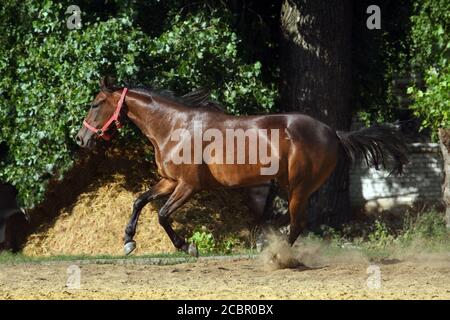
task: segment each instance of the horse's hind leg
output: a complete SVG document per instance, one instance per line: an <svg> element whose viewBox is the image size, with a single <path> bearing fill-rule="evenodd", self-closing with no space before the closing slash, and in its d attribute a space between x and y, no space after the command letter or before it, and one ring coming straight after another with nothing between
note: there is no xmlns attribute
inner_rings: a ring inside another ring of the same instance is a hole
<svg viewBox="0 0 450 320"><path fill-rule="evenodd" d="M304 189L300 187L296 187L290 192L289 201L290 227L289 242L292 246L300 234L302 232L306 229L307 223L307 215L306 210L307 202L309 194L305 193Z"/></svg>
<svg viewBox="0 0 450 320"><path fill-rule="evenodd" d="M154 186L148 191L145 192L138 196L133 205L133 209L132 214L128 223L125 230L124 245L124 250L126 255L130 254L135 248L136 244L133 238L136 232L137 224L140 214L144 206L150 202L166 195L170 194L175 188L176 182L165 179L161 180Z"/></svg>
<svg viewBox="0 0 450 320"><path fill-rule="evenodd" d="M312 193L316 191L320 187L330 174L334 167L330 166L323 170L324 173L320 177L303 176L301 180L294 176L292 180L297 183L292 183L289 187L289 204L290 226L289 242L292 246L298 237L307 227L308 220L307 209L308 200Z"/></svg>
<svg viewBox="0 0 450 320"><path fill-rule="evenodd" d="M160 210L158 214L160 224L164 229L174 245L178 249L190 254L194 256L198 256L198 251L195 246L191 246L187 244L185 240L177 234L175 232L171 226L169 219L170 215L176 210L184 204L193 195L194 191L193 187L185 183L181 182L177 186L167 201L164 205Z"/></svg>

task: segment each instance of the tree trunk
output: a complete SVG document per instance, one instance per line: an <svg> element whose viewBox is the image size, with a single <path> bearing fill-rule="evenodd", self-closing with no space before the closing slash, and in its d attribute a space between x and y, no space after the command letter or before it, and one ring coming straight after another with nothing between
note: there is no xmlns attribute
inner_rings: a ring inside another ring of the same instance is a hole
<svg viewBox="0 0 450 320"><path fill-rule="evenodd" d="M450 152L450 129L440 129L439 134L440 146L443 158L444 164L444 171L445 177L443 185L443 200L446 208L445 215L447 228L450 228Z"/></svg>
<svg viewBox="0 0 450 320"><path fill-rule="evenodd" d="M280 86L281 102L281 109L285 111L298 111L309 115L327 124L337 130L349 130L351 122L351 84L352 80L351 67L351 30L352 4L351 0L318 1L314 0L284 0L281 12L281 27L283 35L281 50L281 82ZM350 212L348 163L340 162L335 171L325 184L311 197L308 209L309 227L314 229L323 224L337 226L350 219Z"/></svg>

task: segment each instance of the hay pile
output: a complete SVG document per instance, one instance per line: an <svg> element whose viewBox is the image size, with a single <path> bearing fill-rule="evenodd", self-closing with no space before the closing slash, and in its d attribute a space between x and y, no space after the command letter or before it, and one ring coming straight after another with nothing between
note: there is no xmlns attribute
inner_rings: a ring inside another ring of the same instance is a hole
<svg viewBox="0 0 450 320"><path fill-rule="evenodd" d="M45 202L32 212L33 224L23 237L23 253L32 256L99 254L119 255L123 253L123 238L124 230L130 216L133 202L139 193L146 191L157 179L151 168L155 167L144 161L140 152L123 153L123 151L113 150L99 156L92 157L77 165L63 182L53 185ZM232 236L244 244L248 242L250 235L251 216L245 206L239 192L217 191L213 193L199 193L173 215L173 225L176 231L188 238L193 231L201 228L212 232L217 239ZM135 239L137 243L135 254L170 252L174 251L173 246L157 219L157 209L162 203L147 204L141 215Z"/></svg>

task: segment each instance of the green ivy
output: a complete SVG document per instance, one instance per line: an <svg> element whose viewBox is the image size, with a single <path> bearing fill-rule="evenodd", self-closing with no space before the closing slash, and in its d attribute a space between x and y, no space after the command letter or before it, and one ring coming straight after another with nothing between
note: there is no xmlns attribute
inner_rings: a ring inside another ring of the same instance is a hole
<svg viewBox="0 0 450 320"><path fill-rule="evenodd" d="M5 142L10 150L6 159L0 159L0 181L10 182L18 188L21 204L31 207L43 200L48 182L52 179L61 177L72 164L76 147L73 140L87 111L86 107L98 90L98 81L103 74L115 74L120 81L129 79L139 82L150 82L160 87L172 89L181 94L200 86L210 86L214 97L225 105L229 111L238 114L269 111L273 107L276 96L274 84L265 84L261 79L261 62L246 63L239 58L240 41L225 17L227 12L207 11L191 14L185 17L174 15L166 30L157 36L150 36L142 31L133 21L133 10L119 9L116 15L100 19L84 17L82 29L69 31L65 24L65 11L70 1L58 2L54 1L16 0L0 6L0 27L5 31L0 37L0 143ZM123 130L122 139L131 139L133 130Z"/></svg>
<svg viewBox="0 0 450 320"><path fill-rule="evenodd" d="M408 92L414 97L415 101L411 107L415 114L423 119L422 126L432 128L435 136L438 128L450 128L450 122L450 7L450 2L447 0L420 0L415 3L415 7L417 12L411 19L413 24L411 34L414 55L412 63L419 73L423 74L424 85L412 87L408 88Z"/></svg>
<svg viewBox="0 0 450 320"><path fill-rule="evenodd" d="M216 11L205 13L201 12L195 15L191 15L184 19L179 15L175 15L172 22L172 27L157 38L152 40L149 48L149 52L152 61L151 68L147 73L151 78L152 82L161 87L169 87L178 92L185 92L197 87L211 87L213 97L224 104L230 112L237 114L269 111L273 108L276 95L275 85L267 86L261 81L261 62L247 64L240 58L239 49L240 40L223 17Z"/></svg>

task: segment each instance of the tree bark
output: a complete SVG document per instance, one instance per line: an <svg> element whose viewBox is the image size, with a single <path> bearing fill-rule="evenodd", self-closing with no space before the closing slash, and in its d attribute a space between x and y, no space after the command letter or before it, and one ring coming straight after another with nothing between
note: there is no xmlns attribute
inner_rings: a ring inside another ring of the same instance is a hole
<svg viewBox="0 0 450 320"><path fill-rule="evenodd" d="M443 158L444 166L444 172L445 176L442 190L443 192L443 201L446 207L445 216L447 228L450 228L450 129L439 129L439 134L440 146Z"/></svg>
<svg viewBox="0 0 450 320"><path fill-rule="evenodd" d="M283 0L281 15L282 43L281 48L281 81L280 85L281 107L282 111L298 111L309 115L327 124L337 130L349 130L351 122L351 99L352 93L351 54L351 32L352 4L351 0L336 0L328 1L306 0ZM323 224L337 226L349 220L351 216L349 193L349 186L348 163L341 161L326 183L311 197L308 208L309 227L315 229Z"/></svg>

